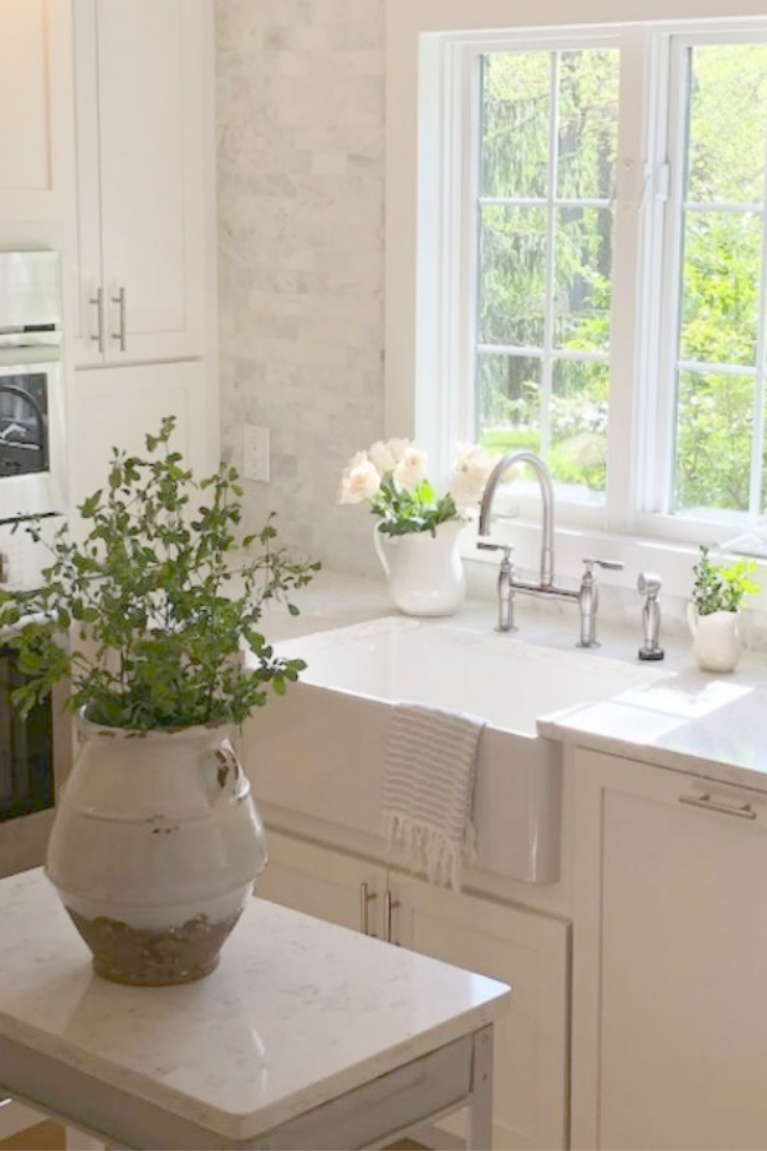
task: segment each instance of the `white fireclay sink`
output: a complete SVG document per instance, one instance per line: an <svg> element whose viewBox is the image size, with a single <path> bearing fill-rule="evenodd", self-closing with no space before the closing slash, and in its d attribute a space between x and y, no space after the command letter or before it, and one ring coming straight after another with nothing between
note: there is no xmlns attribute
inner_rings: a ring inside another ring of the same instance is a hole
<svg viewBox="0 0 767 1151"><path fill-rule="evenodd" d="M397 617L331 630L274 644L276 655L306 660L308 667L286 695L255 715L247 731L245 756L257 800L369 836L381 836L381 791L388 726L394 702L409 702L476 716L486 722L480 743L474 804L479 868L514 879L538 883L554 883L559 877L561 786L561 746L536 734L536 720L543 715L608 697L659 677L658 669L598 656L591 652L554 650L490 631L485 633L448 622Z"/></svg>

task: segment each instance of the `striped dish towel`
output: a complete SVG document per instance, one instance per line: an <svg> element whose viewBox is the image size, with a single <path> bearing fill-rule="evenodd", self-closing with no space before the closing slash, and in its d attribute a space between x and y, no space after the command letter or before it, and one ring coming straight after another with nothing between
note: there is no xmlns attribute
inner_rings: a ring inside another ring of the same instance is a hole
<svg viewBox="0 0 767 1151"><path fill-rule="evenodd" d="M416 872L422 873L432 882L460 890L463 852L467 852L470 863L475 857L475 833L472 821L472 805L478 748L484 721L468 716L410 704L398 704L392 709L382 790L383 833L390 856L396 852L398 862Z"/></svg>

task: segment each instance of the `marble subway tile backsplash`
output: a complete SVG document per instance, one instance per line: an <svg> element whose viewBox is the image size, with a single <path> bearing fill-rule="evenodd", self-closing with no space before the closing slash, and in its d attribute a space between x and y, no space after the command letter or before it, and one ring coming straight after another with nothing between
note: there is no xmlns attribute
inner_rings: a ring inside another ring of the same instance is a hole
<svg viewBox="0 0 767 1151"><path fill-rule="evenodd" d="M225 456L242 465L242 425L247 422L271 428L271 483L246 483L245 507L249 527L258 527L268 511L276 510L281 538L334 568L360 574L373 573L376 562L366 534L372 526L367 509L338 508L335 503L341 468L351 454L383 434L384 126L384 0L216 0L219 265L222 433Z"/></svg>

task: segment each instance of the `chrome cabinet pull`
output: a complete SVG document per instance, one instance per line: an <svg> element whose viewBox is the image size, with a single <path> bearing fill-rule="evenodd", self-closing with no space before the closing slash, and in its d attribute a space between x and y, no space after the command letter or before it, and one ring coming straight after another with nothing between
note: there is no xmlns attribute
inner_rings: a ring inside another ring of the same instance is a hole
<svg viewBox="0 0 767 1151"><path fill-rule="evenodd" d="M360 932L365 935L369 935L369 918L368 909L371 902L376 900L377 896L375 892L369 892L367 883L363 882L360 885Z"/></svg>
<svg viewBox="0 0 767 1151"><path fill-rule="evenodd" d="M95 296L88 298L88 303L96 307L97 327L96 334L90 336L91 341L97 341L98 351L103 354L104 350L103 302L103 291L101 287L97 287Z"/></svg>
<svg viewBox="0 0 767 1151"><path fill-rule="evenodd" d="M395 910L401 906L400 901L393 899L391 891L387 888L384 897L384 940L389 943L393 942L392 937L392 917Z"/></svg>
<svg viewBox="0 0 767 1151"><path fill-rule="evenodd" d="M123 286L118 289L118 295L112 297L112 303L118 304L118 331L113 334L112 338L118 341L121 352L126 350L126 288Z"/></svg>
<svg viewBox="0 0 767 1151"><path fill-rule="evenodd" d="M730 804L719 801L713 800L710 793L704 793L699 796L679 795L679 803L686 805L701 808L752 821L757 819L757 812L752 808L751 803L739 804Z"/></svg>

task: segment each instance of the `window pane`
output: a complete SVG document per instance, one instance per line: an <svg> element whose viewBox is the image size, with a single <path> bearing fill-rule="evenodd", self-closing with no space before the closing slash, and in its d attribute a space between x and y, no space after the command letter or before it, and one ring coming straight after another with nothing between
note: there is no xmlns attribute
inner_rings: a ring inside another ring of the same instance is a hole
<svg viewBox="0 0 767 1151"><path fill-rule="evenodd" d="M479 343L534 347L542 346L544 332L546 252L545 215L541 209L484 206L481 211L480 279L479 304Z"/></svg>
<svg viewBox="0 0 767 1151"><path fill-rule="evenodd" d="M567 360L554 363L552 396L550 414L551 449L549 463L554 478L560 483L571 485L583 492L604 494L606 486L607 437L609 376L607 364Z"/></svg>
<svg viewBox="0 0 767 1151"><path fill-rule="evenodd" d="M690 141L687 200L700 203L752 203L760 201L763 195L767 93L767 44L736 44L697 47L692 50L689 107L689 129Z"/></svg>
<svg viewBox="0 0 767 1151"><path fill-rule="evenodd" d="M559 64L558 175L558 197L570 199L611 199L614 190L617 138L619 59L617 50L586 50L561 52Z"/></svg>
<svg viewBox="0 0 767 1151"><path fill-rule="evenodd" d="M612 213L608 210L569 207L558 212L556 236L556 278L554 298L554 346L560 348L603 352L609 348L609 327L611 295Z"/></svg>
<svg viewBox="0 0 767 1151"><path fill-rule="evenodd" d="M747 510L749 506L750 456L753 422L754 382L750 376L681 372L679 385L677 436L676 509L690 511L708 508Z"/></svg>
<svg viewBox="0 0 767 1151"><path fill-rule="evenodd" d="M746 213L688 212L685 217L684 254L682 288L681 359L712 364L736 364L754 366L756 350L762 234L762 219Z"/></svg>
<svg viewBox="0 0 767 1151"><path fill-rule="evenodd" d="M539 198L547 195L551 101L551 54L546 52L500 53L483 57L483 83L482 168L481 191L484 196L512 198Z"/></svg>
<svg viewBox="0 0 767 1151"><path fill-rule="evenodd" d="M537 359L496 354L481 354L478 358L477 370L479 385L479 439L489 450L500 453L515 448L527 448L537 452L540 448L540 417L541 361Z"/></svg>

